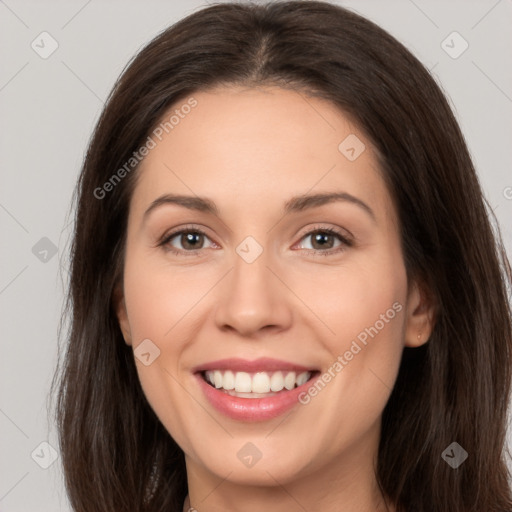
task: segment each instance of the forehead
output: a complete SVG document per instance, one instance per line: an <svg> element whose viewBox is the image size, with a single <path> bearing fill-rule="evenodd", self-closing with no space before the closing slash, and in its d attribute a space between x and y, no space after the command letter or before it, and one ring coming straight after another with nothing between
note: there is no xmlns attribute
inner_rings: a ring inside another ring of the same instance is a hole
<svg viewBox="0 0 512 512"><path fill-rule="evenodd" d="M194 93L195 107L183 109L184 105L193 104L188 97L177 103L162 117L158 137L152 134L155 145L144 159L138 170L140 174L132 202L134 209L142 208L163 193L180 193L212 197L221 209L238 205L255 212L263 207L280 206L288 198L295 195L333 190L347 192L390 213L392 206L379 170L372 145L362 131L342 112L328 101L308 96L304 93L275 87L252 89L233 87Z"/></svg>

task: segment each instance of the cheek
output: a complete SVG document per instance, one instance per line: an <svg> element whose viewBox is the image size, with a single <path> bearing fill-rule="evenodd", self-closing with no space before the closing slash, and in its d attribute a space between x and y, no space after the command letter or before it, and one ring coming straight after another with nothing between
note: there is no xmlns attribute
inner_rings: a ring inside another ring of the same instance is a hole
<svg viewBox="0 0 512 512"><path fill-rule="evenodd" d="M301 292L307 299L307 304L320 320L318 324L324 346L332 356L331 366L341 356L343 369L335 374L344 375L336 381L344 383L337 390L343 390L344 400L352 396L356 407L359 399L363 401L373 396L384 402L396 378L402 353L405 319L407 280L400 253L384 245L380 251L369 251L364 255L347 261L336 269L326 267L307 280Z"/></svg>
<svg viewBox="0 0 512 512"><path fill-rule="evenodd" d="M135 345L147 337L162 345L166 339L165 350L179 350L179 345L175 341L181 339L175 335L185 323L190 320L190 315L197 315L201 308L196 306L200 300L208 291L208 283L212 281L212 276L208 277L204 272L185 267L179 268L175 266L171 268L161 256L145 255L142 250L138 252L134 250L126 262L124 280L125 298L132 335ZM171 345L168 340L174 340Z"/></svg>
<svg viewBox="0 0 512 512"><path fill-rule="evenodd" d="M368 431L377 423L388 400L397 377L403 348L403 335L405 311L405 274L400 267L388 268L386 272L366 266L365 271L340 273L340 279L325 282L322 293L310 294L309 299L315 302L319 315L335 334L329 333L326 328L322 337L324 347L330 355L330 361L326 361L323 376L325 388L318 393L318 398L311 398L311 406L318 409L315 421L321 422L327 433L325 437L332 444L321 447L325 452L335 454L340 447L357 441L357 437ZM325 420L319 419L324 414ZM325 408L331 411L327 414Z"/></svg>
<svg viewBox="0 0 512 512"><path fill-rule="evenodd" d="M141 387L151 407L162 423L181 446L187 446L186 422L187 410L190 406L190 397L182 384L185 377L180 366L182 356L194 335L190 327L190 315L200 315L200 307L193 307L207 290L195 280L190 279L190 272L171 270L160 262L147 257L143 252L134 250L126 260L124 282L125 299L132 336L135 361ZM159 350L158 356L147 366L137 358L139 344L148 342L144 340L150 340Z"/></svg>
<svg viewBox="0 0 512 512"><path fill-rule="evenodd" d="M305 303L317 319L320 337L333 348L343 349L346 342L356 338L360 333L376 325L378 332L390 336L401 332L403 327L403 314L396 310L405 310L406 289L407 285L405 270L400 260L384 254L369 255L341 263L338 267L320 267L314 272L298 272L291 278L298 296L305 298ZM394 303L400 304L393 308ZM364 333L360 338L364 340Z"/></svg>

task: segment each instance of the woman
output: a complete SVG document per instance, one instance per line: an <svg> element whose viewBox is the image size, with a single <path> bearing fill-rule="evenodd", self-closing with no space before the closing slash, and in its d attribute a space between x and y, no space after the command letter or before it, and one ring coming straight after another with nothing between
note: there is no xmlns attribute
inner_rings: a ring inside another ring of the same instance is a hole
<svg viewBox="0 0 512 512"><path fill-rule="evenodd" d="M506 288L511 272L498 233L494 237L484 200L464 139L444 96L427 71L398 41L369 21L340 7L322 2L285 2L257 5L234 3L211 6L191 15L163 32L138 54L117 82L95 130L79 181L70 289L72 325L60 383L57 413L64 470L70 499L75 511L287 510L360 511L510 511L512 506L504 449L511 374L511 315Z"/></svg>

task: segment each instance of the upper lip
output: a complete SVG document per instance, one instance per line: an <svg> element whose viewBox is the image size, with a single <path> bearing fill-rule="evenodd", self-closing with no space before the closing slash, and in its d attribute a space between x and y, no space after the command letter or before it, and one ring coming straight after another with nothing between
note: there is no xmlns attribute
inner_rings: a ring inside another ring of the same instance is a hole
<svg viewBox="0 0 512 512"><path fill-rule="evenodd" d="M314 372L317 369L277 359L263 357L252 361L239 358L230 358L213 361L199 365L191 370L195 373L211 370L227 370L254 373L260 371L273 371L284 370L300 372L309 371Z"/></svg>

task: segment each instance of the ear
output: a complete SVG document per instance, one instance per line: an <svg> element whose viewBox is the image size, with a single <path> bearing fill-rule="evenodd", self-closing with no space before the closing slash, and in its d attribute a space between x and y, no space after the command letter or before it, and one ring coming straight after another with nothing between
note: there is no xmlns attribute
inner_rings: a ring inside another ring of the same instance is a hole
<svg viewBox="0 0 512 512"><path fill-rule="evenodd" d="M122 284L123 283L118 283L115 288L112 297L113 304L120 327L125 341L127 345L132 345L131 331L129 323Z"/></svg>
<svg viewBox="0 0 512 512"><path fill-rule="evenodd" d="M434 328L435 304L432 294L425 284L417 280L412 280L409 286L406 313L405 346L410 347L418 347L428 342Z"/></svg>

